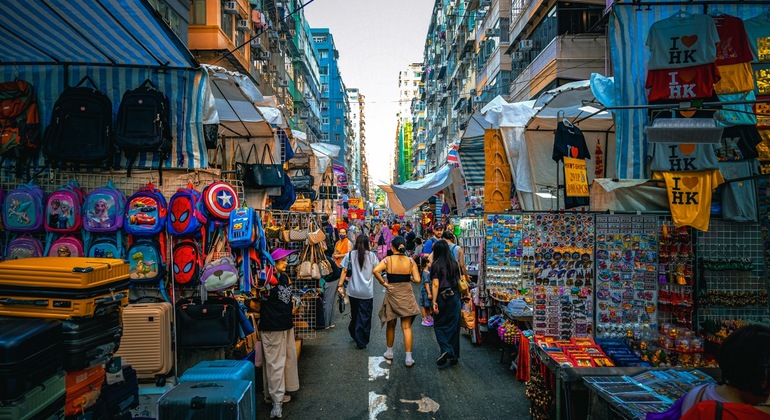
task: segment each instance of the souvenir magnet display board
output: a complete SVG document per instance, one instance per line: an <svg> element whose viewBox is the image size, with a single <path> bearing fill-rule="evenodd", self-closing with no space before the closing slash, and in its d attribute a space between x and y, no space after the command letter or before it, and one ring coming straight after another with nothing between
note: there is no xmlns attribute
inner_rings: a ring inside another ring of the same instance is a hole
<svg viewBox="0 0 770 420"><path fill-rule="evenodd" d="M657 317L657 220L655 216L596 215L596 336L622 338L627 337L627 331L656 331Z"/></svg>
<svg viewBox="0 0 770 420"><path fill-rule="evenodd" d="M487 293L499 300L507 301L528 294L531 289L524 281L521 274L521 266L525 236L525 227L530 221L531 215L487 214L485 219L486 229L486 253L485 260L486 274L485 278Z"/></svg>
<svg viewBox="0 0 770 420"><path fill-rule="evenodd" d="M535 301L534 330L536 334L567 339L574 337L591 336L593 329L593 300L592 285L593 281L594 221L593 215L583 214L564 214L538 213L533 216L534 220L534 287Z"/></svg>

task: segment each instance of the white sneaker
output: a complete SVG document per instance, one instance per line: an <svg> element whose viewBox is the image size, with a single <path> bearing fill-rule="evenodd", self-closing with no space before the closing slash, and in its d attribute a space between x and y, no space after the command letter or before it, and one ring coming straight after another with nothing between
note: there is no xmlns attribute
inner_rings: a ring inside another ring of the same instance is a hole
<svg viewBox="0 0 770 420"><path fill-rule="evenodd" d="M387 360L392 361L394 357L394 355L392 351L386 351L383 356Z"/></svg>
<svg viewBox="0 0 770 420"><path fill-rule="evenodd" d="M282 418L282 403L278 402L280 403L273 403L273 407L270 413L270 418Z"/></svg>

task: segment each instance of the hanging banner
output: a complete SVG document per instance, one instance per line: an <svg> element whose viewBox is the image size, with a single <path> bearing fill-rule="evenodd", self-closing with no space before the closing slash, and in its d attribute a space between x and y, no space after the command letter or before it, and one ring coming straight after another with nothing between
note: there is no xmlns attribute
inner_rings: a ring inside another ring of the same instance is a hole
<svg viewBox="0 0 770 420"><path fill-rule="evenodd" d="M347 187L348 185L348 180L345 172L345 168L341 165L333 164L333 171L337 179L337 186L342 187Z"/></svg>
<svg viewBox="0 0 770 420"><path fill-rule="evenodd" d="M349 207L361 208L361 198L350 198L349 197L348 202Z"/></svg>
<svg viewBox="0 0 770 420"><path fill-rule="evenodd" d="M566 196L571 197L589 197L589 191L588 187L586 161L583 159L577 159L568 157L564 157L564 168L566 191Z"/></svg>

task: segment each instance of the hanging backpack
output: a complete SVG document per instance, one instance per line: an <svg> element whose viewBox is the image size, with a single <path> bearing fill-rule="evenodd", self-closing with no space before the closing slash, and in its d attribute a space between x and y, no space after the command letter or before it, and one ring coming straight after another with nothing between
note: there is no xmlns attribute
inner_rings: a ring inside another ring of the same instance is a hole
<svg viewBox="0 0 770 420"><path fill-rule="evenodd" d="M203 264L203 258L199 244L194 239L185 239L173 247L173 279L175 283L187 287L197 286L199 282L201 271Z"/></svg>
<svg viewBox="0 0 770 420"><path fill-rule="evenodd" d="M159 181L162 186L162 164L169 158L172 148L172 140L170 120L170 102L167 96L156 87L148 78L139 87L125 92L123 96L118 110L115 135L115 143L124 153L128 161L127 176L131 177L131 171L139 152L151 152L160 154L159 173Z"/></svg>
<svg viewBox="0 0 770 420"><path fill-rule="evenodd" d="M114 156L114 150L112 139L112 102L108 96L97 89L90 77L86 76L74 87L67 87L61 94L54 105L50 122L45 132L43 146L43 152L46 158L55 165L59 162L66 162L92 164L99 164L107 162ZM80 86L89 81L93 87Z"/></svg>
<svg viewBox="0 0 770 420"><path fill-rule="evenodd" d="M232 248L247 248L256 244L258 237L254 222L256 217L254 210L250 207L245 206L235 209L230 216L229 228L227 232L228 236L228 242Z"/></svg>
<svg viewBox="0 0 770 420"><path fill-rule="evenodd" d="M10 242L6 248L6 259L9 260L36 257L43 257L43 246L40 240L27 234L21 236L10 241Z"/></svg>
<svg viewBox="0 0 770 420"><path fill-rule="evenodd" d="M50 233L71 233L78 232L82 226L82 208L85 194L75 181L70 181L49 195L47 199L47 203L45 207L45 221L44 226L46 231Z"/></svg>
<svg viewBox="0 0 770 420"><path fill-rule="evenodd" d="M102 233L119 231L123 226L124 220L123 216L126 203L125 195L113 185L112 181L108 181L106 186L91 191L85 198L83 216L84 218L83 227L86 231L96 233Z"/></svg>
<svg viewBox="0 0 770 420"><path fill-rule="evenodd" d="M114 236L102 236L95 239L88 248L87 256L93 258L109 258L124 259L124 251L121 245L119 245Z"/></svg>
<svg viewBox="0 0 770 420"><path fill-rule="evenodd" d="M52 242L47 252L46 251L47 256L56 257L54 256L63 257L81 257L85 256L83 244L80 239L72 235L65 235Z"/></svg>
<svg viewBox="0 0 770 420"><path fill-rule="evenodd" d="M128 200L125 209L123 226L126 232L131 235L144 236L149 236L157 234L163 231L166 227L167 207L166 199L160 191L150 182L148 185L140 188Z"/></svg>
<svg viewBox="0 0 770 420"><path fill-rule="evenodd" d="M26 184L21 184L15 189L10 191L5 197L3 201L3 224L7 230L15 232L36 232L43 228L43 204L45 201L45 193L40 187L31 182Z"/></svg>
<svg viewBox="0 0 770 420"><path fill-rule="evenodd" d="M134 283L149 283L164 279L166 268L166 259L164 254L159 246L159 240L151 238L140 238L131 244L127 251L127 255L130 267L130 281Z"/></svg>
<svg viewBox="0 0 770 420"><path fill-rule="evenodd" d="M38 108L36 98L31 85L22 79L8 82L0 83L0 152L3 156L16 158L16 171L17 177L21 177L24 158L36 154L40 143L40 128Z"/></svg>
<svg viewBox="0 0 770 420"><path fill-rule="evenodd" d="M239 207L239 201L237 193L234 187L229 183L221 181L217 181L210 184L203 189L202 196L204 203L204 207L209 219L228 220L232 211Z"/></svg>
<svg viewBox="0 0 770 420"><path fill-rule="evenodd" d="M167 230L171 235L182 236L196 235L203 232L207 219L203 211L202 194L193 188L192 184L188 184L187 188L180 188L171 198L169 202L169 216L167 220Z"/></svg>
<svg viewBox="0 0 770 420"><path fill-rule="evenodd" d="M227 249L227 242L221 230L214 238L211 250L208 250L204 265L200 277L200 281L208 292L212 292L224 290L232 287L238 284L240 278L239 271L231 254L230 250Z"/></svg>

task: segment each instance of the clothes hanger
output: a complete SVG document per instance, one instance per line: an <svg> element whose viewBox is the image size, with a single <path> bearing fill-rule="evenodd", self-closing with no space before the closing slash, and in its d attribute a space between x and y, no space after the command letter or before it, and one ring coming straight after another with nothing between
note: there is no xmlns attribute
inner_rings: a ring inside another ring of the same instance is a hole
<svg viewBox="0 0 770 420"><path fill-rule="evenodd" d="M680 18L684 18L693 16L692 13L689 12L683 9L680 9L680 10L676 12L673 16L673 17Z"/></svg>
<svg viewBox="0 0 770 420"><path fill-rule="evenodd" d="M566 126L570 128L574 127L573 126L572 122L569 121L566 117L564 111L561 111L561 110L557 112L557 119L561 119L561 122Z"/></svg>

